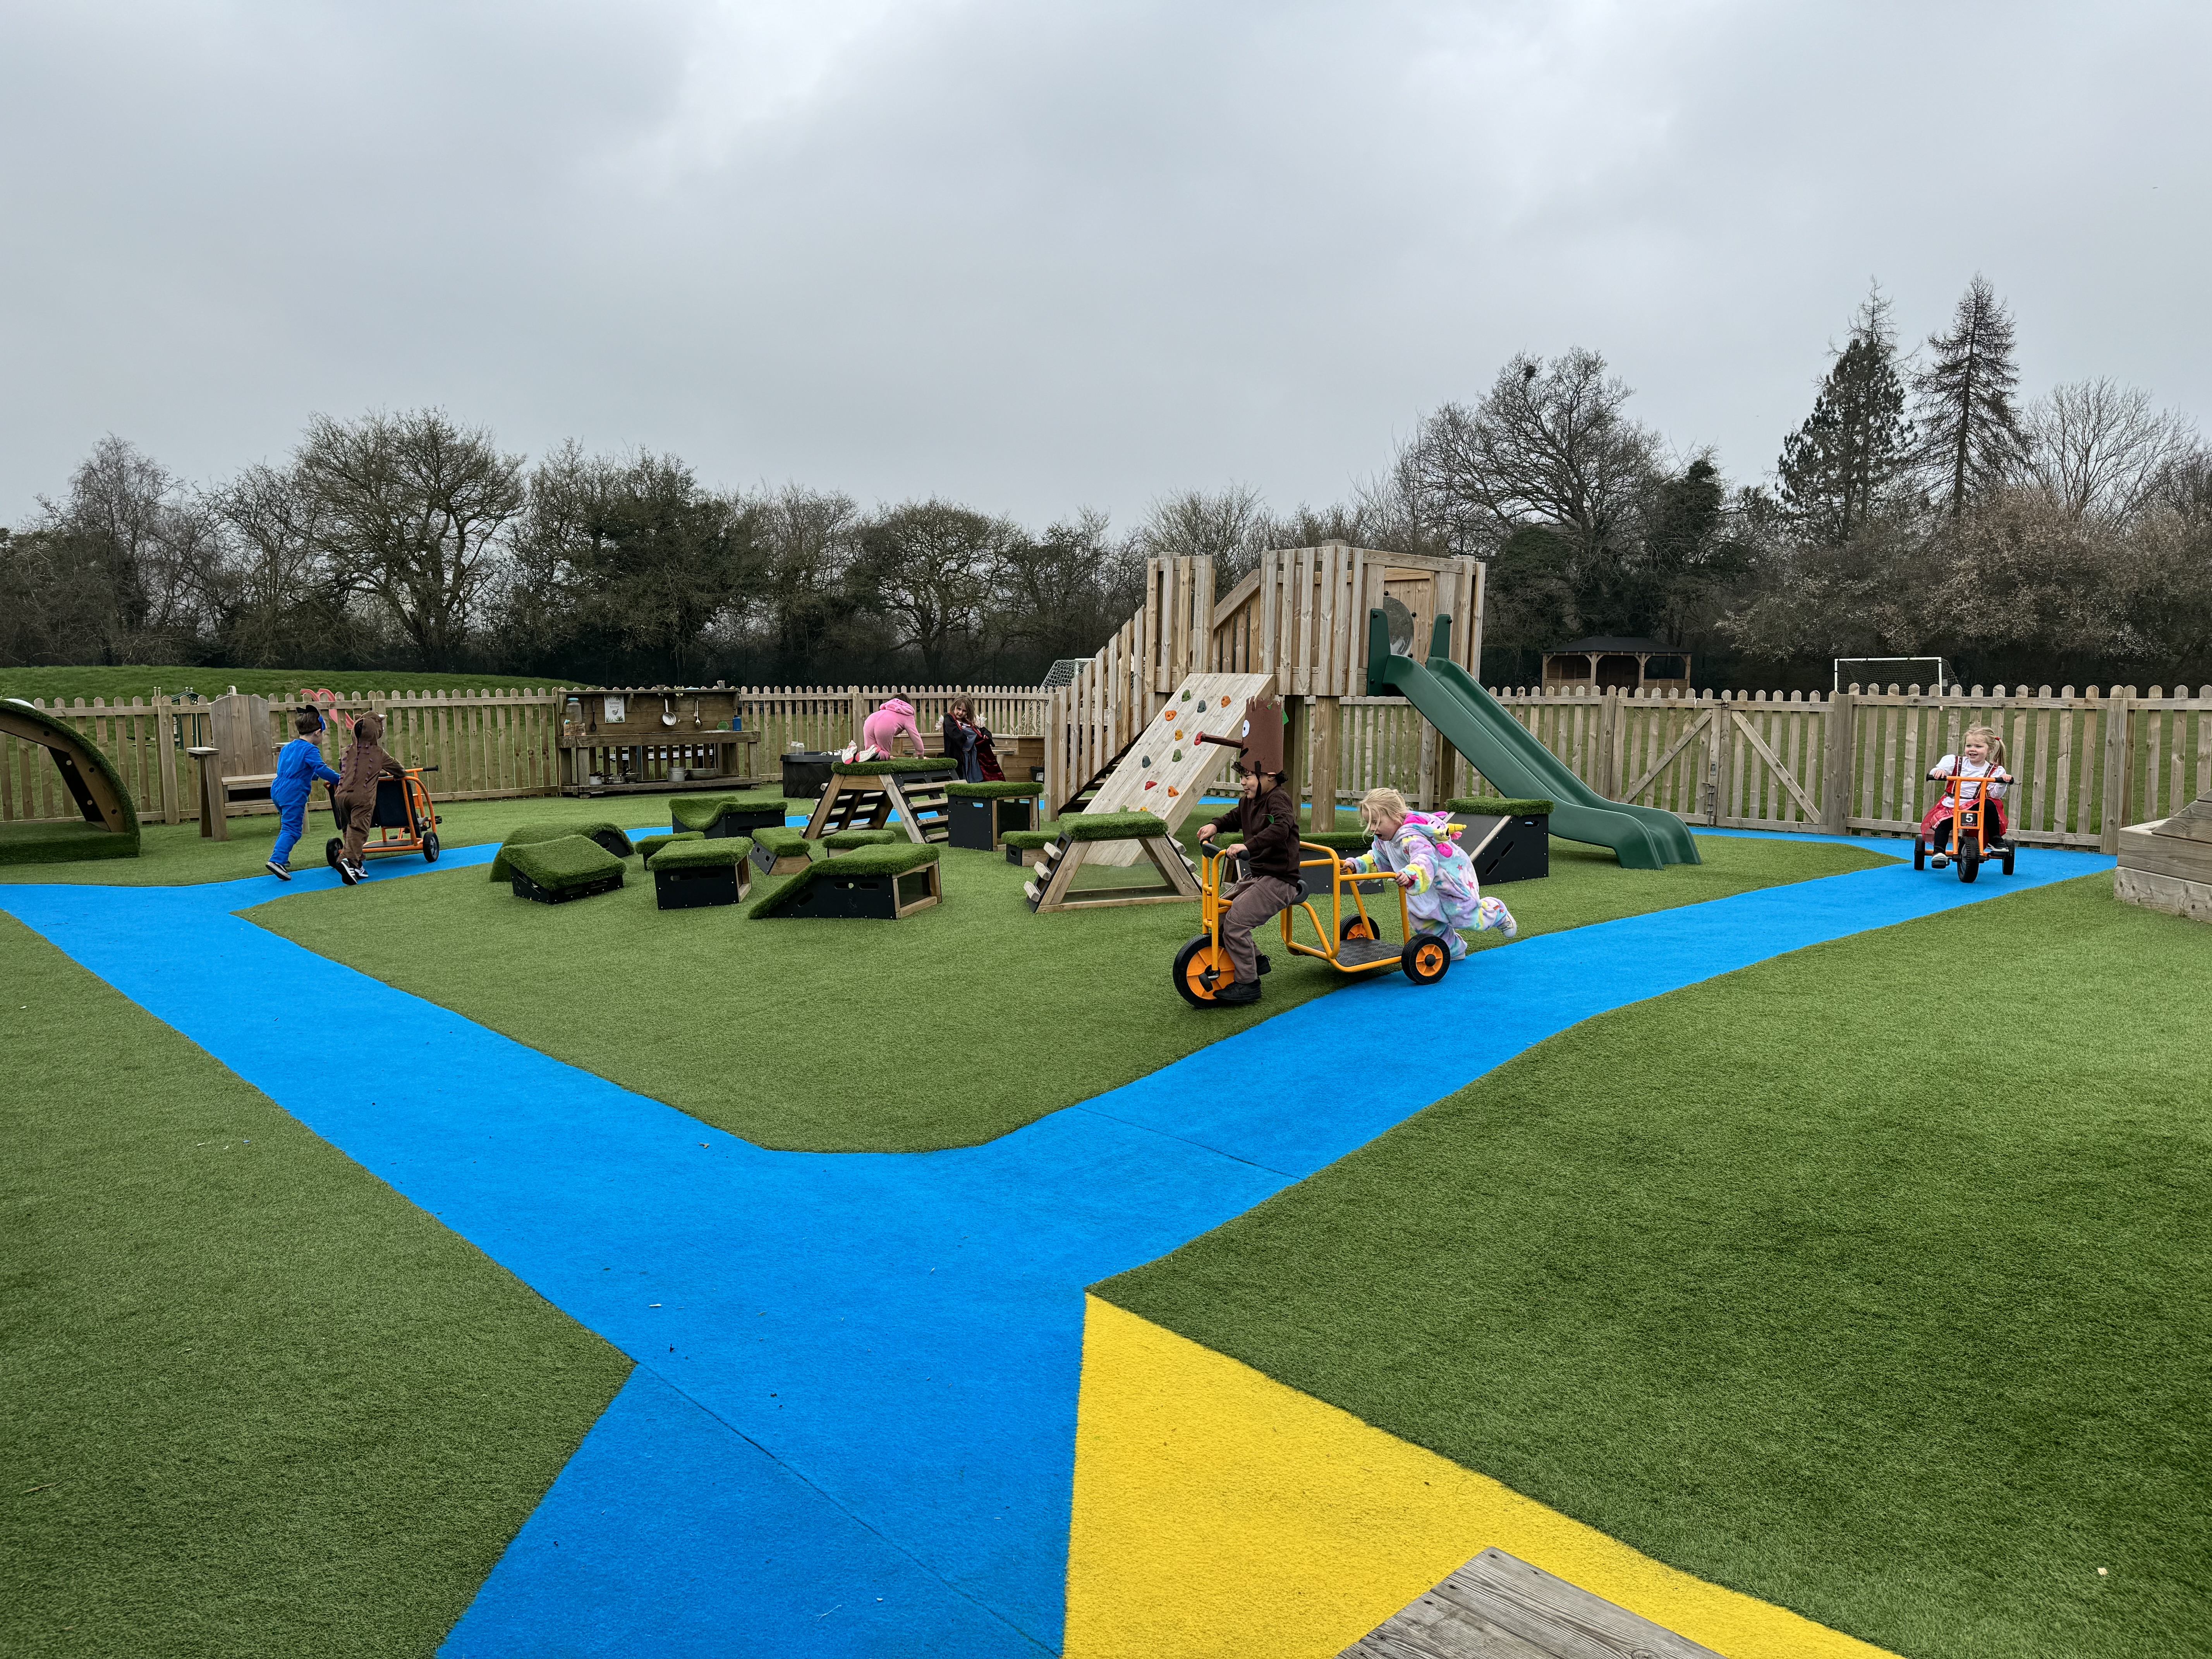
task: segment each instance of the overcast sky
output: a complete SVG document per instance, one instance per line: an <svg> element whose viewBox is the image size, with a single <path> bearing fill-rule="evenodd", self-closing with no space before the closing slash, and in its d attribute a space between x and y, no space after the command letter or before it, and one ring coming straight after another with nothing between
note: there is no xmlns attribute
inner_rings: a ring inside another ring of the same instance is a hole
<svg viewBox="0 0 2212 1659"><path fill-rule="evenodd" d="M1089 503L1127 523L1165 491L1246 481L1280 507L1338 498L1440 401L1476 398L1510 353L1596 347L1637 390L1636 410L1682 452L1711 444L1732 477L1766 472L1870 277L1881 278L1908 339L1941 325L1972 273L1985 271L2017 317L2026 389L2109 373L2200 417L2212 415L2212 333L2205 325L2212 6L1927 3L1115 4L802 0L802 3L0 3L0 522L21 523L106 431L201 482L288 450L309 416L438 404L532 455L573 434L592 448L672 450L720 486L798 479L877 500L937 493L1041 524Z"/></svg>

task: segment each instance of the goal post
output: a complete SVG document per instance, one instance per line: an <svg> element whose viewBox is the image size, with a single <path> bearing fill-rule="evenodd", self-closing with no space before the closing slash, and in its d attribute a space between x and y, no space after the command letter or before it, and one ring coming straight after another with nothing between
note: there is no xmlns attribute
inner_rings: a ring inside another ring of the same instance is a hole
<svg viewBox="0 0 2212 1659"><path fill-rule="evenodd" d="M1832 686L1832 696L1840 691L1843 666L1849 665L1903 664L1933 664L1936 667L1936 694L1942 696L1949 683L1946 661L1942 656L1886 656L1882 657L1844 657L1832 659L1834 678Z"/></svg>

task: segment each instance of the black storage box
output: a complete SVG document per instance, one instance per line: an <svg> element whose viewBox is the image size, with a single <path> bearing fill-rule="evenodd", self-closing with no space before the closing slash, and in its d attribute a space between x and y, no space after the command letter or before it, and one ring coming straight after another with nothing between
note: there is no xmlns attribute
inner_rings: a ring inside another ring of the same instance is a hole
<svg viewBox="0 0 2212 1659"><path fill-rule="evenodd" d="M1548 814L1518 814L1507 817L1470 815L1457 818L1466 828L1461 842L1474 863L1478 880L1483 887L1549 876Z"/></svg>
<svg viewBox="0 0 2212 1659"><path fill-rule="evenodd" d="M745 896L740 879L740 865L734 864L684 866L653 871L657 908L665 911L736 904Z"/></svg>
<svg viewBox="0 0 2212 1659"><path fill-rule="evenodd" d="M830 768L838 757L834 751L786 751L782 757L782 794L788 799L818 799L824 793L831 775Z"/></svg>

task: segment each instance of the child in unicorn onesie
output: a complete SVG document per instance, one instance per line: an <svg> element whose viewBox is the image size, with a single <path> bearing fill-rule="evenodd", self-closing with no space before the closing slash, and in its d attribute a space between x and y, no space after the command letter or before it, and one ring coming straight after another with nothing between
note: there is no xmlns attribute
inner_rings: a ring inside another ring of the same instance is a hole
<svg viewBox="0 0 2212 1659"><path fill-rule="evenodd" d="M1500 899L1481 896L1474 866L1467 853L1449 837L1449 815L1413 812L1395 789L1379 788L1369 791L1358 805L1364 824L1373 839L1369 853L1344 861L1346 869L1355 873L1395 872L1406 893L1411 927L1440 931L1449 940L1453 961L1462 959L1468 951L1460 930L1498 931L1508 939L1517 934L1517 923Z"/></svg>

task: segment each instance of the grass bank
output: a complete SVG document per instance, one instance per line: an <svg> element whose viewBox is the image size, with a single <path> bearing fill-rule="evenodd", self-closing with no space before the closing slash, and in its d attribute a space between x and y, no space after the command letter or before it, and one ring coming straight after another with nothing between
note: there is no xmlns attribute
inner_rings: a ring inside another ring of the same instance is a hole
<svg viewBox="0 0 2212 1659"><path fill-rule="evenodd" d="M996 855L947 848L941 860L945 902L897 923L747 919L737 907L661 914L635 860L623 891L555 908L530 903L472 869L289 898L252 911L252 920L304 945L763 1146L797 1150L903 1152L976 1144L1139 1077L1300 1000L1347 985L1330 969L1276 951L1263 1002L1250 1009L1190 1010L1170 984L1171 957L1198 927L1194 903L1034 915L1021 901L1024 872ZM1552 877L1500 889L1529 935L1867 866L1883 855L1837 845L1711 838L1704 865L1652 872L1622 871L1610 856L1555 842Z"/></svg>
<svg viewBox="0 0 2212 1659"><path fill-rule="evenodd" d="M1908 1656L2121 1656L2205 1650L2203 1611L2212 1600L2212 1138L2203 1076L2212 998L2203 927L2115 903L2108 875L2021 895L1797 953L1593 1020L1551 1041L1199 1242L1099 1288L1113 1302L1520 1491L1670 1563Z"/></svg>
<svg viewBox="0 0 2212 1659"><path fill-rule="evenodd" d="M189 687L208 700L232 690L271 698L293 696L304 689L327 689L344 693L483 690L517 688L551 688L553 680L504 674L435 674L393 670L349 671L305 668L196 667L173 665L100 665L0 668L0 696L39 699L131 701L149 697L157 688L173 696Z"/></svg>

